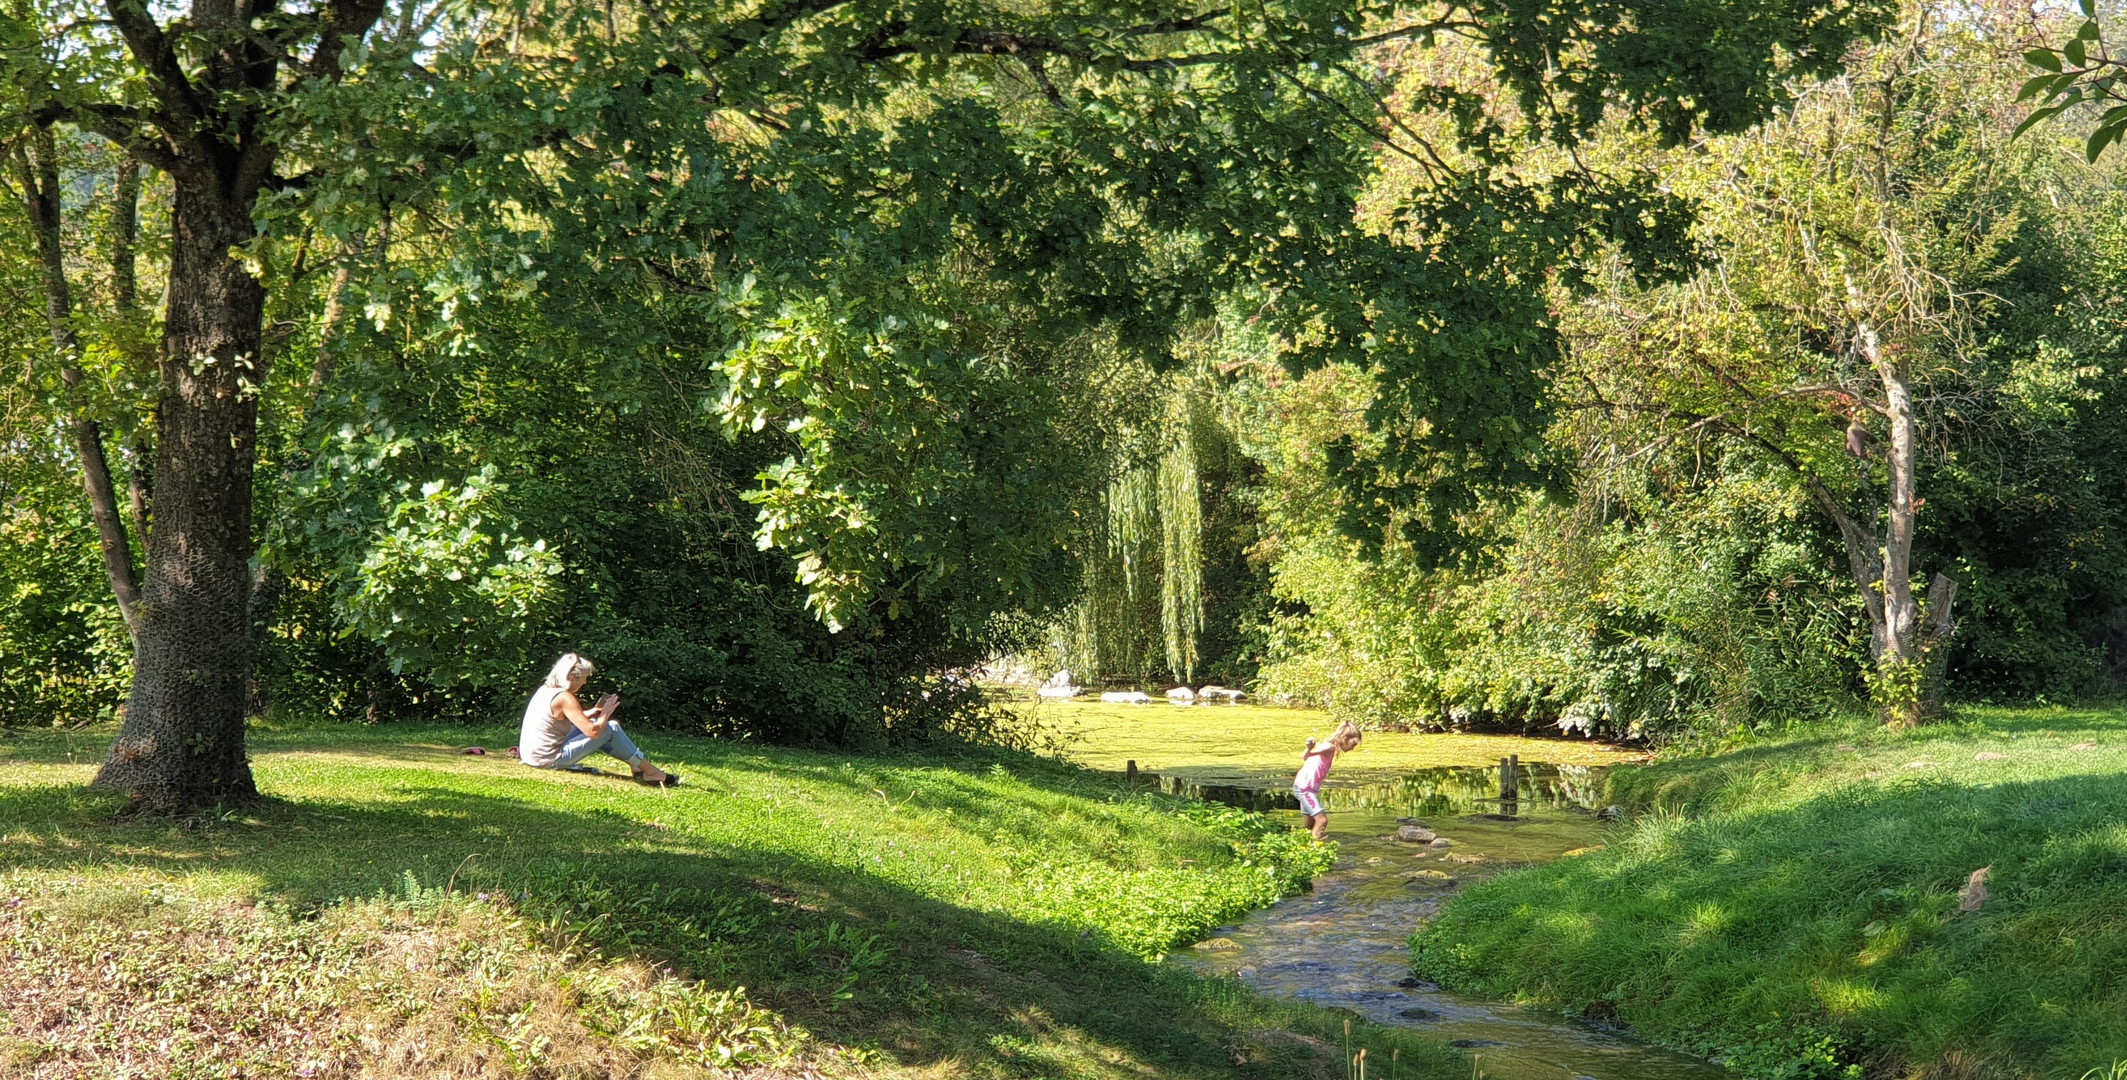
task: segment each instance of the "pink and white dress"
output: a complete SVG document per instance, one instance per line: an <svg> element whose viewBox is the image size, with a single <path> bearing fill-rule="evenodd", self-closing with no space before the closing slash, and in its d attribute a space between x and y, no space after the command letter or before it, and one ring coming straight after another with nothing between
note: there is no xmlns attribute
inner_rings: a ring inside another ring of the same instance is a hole
<svg viewBox="0 0 2127 1080"><path fill-rule="evenodd" d="M1319 788L1330 769L1333 752L1327 753L1309 754L1296 774L1293 783L1293 792L1304 815L1317 816L1324 813L1319 798Z"/></svg>

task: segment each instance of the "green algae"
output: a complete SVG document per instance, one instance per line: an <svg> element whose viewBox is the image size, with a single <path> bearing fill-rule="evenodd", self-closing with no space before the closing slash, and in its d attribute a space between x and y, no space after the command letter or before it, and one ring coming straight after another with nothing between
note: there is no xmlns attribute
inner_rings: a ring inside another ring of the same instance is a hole
<svg viewBox="0 0 2127 1080"><path fill-rule="evenodd" d="M1085 767L1119 771L1134 760L1140 770L1206 784L1275 787L1291 778L1308 737L1324 738L1336 725L1324 711L1256 705L1125 705L1086 700L1036 701L1028 697L1008 706L1067 740L1064 757ZM1428 768L1492 766L1508 755L1560 765L1598 766L1641 761L1643 756L1595 741L1455 733L1368 732L1358 749L1338 759L1331 779L1340 784L1382 782Z"/></svg>

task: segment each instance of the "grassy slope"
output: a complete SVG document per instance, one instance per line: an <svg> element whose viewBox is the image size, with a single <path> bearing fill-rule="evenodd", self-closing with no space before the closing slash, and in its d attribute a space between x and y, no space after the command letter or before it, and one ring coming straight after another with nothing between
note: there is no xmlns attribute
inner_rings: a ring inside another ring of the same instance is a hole
<svg viewBox="0 0 2127 1080"><path fill-rule="evenodd" d="M663 793L614 779L534 772L504 757L458 756L461 742L508 745L510 731L348 727L254 733L253 749L264 805L190 823L116 819L117 800L82 788L109 737L40 733L0 737L0 1073L38 1075L130 1064L144 1075L332 1075L382 1067L395 1074L657 1075L795 1048L797 1065L861 1076L1292 1077L1341 1075L1341 1015L1260 1000L1233 983L1200 981L1143 960L1295 885L1317 856L1261 819L1121 790L1078 771L1025 757L863 759L667 737L646 740L659 761L686 775L687 787ZM1461 1056L1399 1033L1366 1032L1376 1054L1400 1048L1409 1076L1459 1074Z"/></svg>
<svg viewBox="0 0 2127 1080"><path fill-rule="evenodd" d="M1415 969L1459 986L1618 1019L1670 1045L1728 1054L1747 1076L1841 1075L1826 1059L1863 1065L1869 1075L2076 1076L2127 1056L2127 714L2117 710L2053 711L1967 710L1958 721L1902 734L1856 723L1612 775L1614 796L1644 815L1602 851L1475 886L1414 941ZM1960 913L1959 891L1977 868L1990 866L1989 897L1975 913Z"/></svg>

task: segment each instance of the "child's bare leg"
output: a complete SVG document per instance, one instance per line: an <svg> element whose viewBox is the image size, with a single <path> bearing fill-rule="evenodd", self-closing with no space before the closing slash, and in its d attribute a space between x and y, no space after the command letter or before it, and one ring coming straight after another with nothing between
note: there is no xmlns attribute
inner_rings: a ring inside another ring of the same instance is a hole
<svg viewBox="0 0 2127 1080"><path fill-rule="evenodd" d="M1310 815L1305 818L1305 822L1310 832L1316 840L1326 839L1327 815L1326 814Z"/></svg>

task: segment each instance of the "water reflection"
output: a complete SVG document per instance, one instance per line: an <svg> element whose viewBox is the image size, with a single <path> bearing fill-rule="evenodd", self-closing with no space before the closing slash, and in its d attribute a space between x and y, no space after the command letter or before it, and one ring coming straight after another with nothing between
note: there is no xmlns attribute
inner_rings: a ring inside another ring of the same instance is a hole
<svg viewBox="0 0 2127 1080"><path fill-rule="evenodd" d="M1503 802L1500 768L1457 766L1415 770L1388 780L1341 781L1334 777L1325 785L1335 806L1361 810L1393 810L1397 816L1447 815L1476 812L1503 812L1511 804L1515 810L1598 810L1603 776L1610 766L1562 765L1522 762L1514 769L1516 800ZM1297 810L1299 805L1289 790L1193 781L1185 777L1155 777L1145 774L1145 781L1171 793L1262 811Z"/></svg>
<svg viewBox="0 0 2127 1080"><path fill-rule="evenodd" d="M1408 940L1459 887L1513 866L1549 861L1603 841L1604 826L1597 821L1603 768L1522 763L1513 771L1513 800L1503 802L1500 769L1458 767L1423 769L1393 779L1325 785L1331 835L1340 845L1339 865L1317 881L1313 892L1253 913L1245 921L1171 960L1207 974L1232 975L1267 993L1347 1009L1381 1023L1415 1028L1482 1055L1482 1071L1496 1080L1720 1080L1727 1074L1710 1063L1638 1044L1618 1032L1548 1014L1446 993L1408 977ZM1200 784L1188 793L1273 812L1294 807L1290 793Z"/></svg>
<svg viewBox="0 0 2127 1080"><path fill-rule="evenodd" d="M1504 786L1497 768L1445 767L1417 771L1390 781L1362 784L1335 789L1337 803L1354 809L1395 811L1398 815L1437 816L1486 810L1501 812L1510 801L1500 798ZM1608 766L1564 766L1521 762L1515 772L1518 810L1595 810L1600 807L1601 779Z"/></svg>

